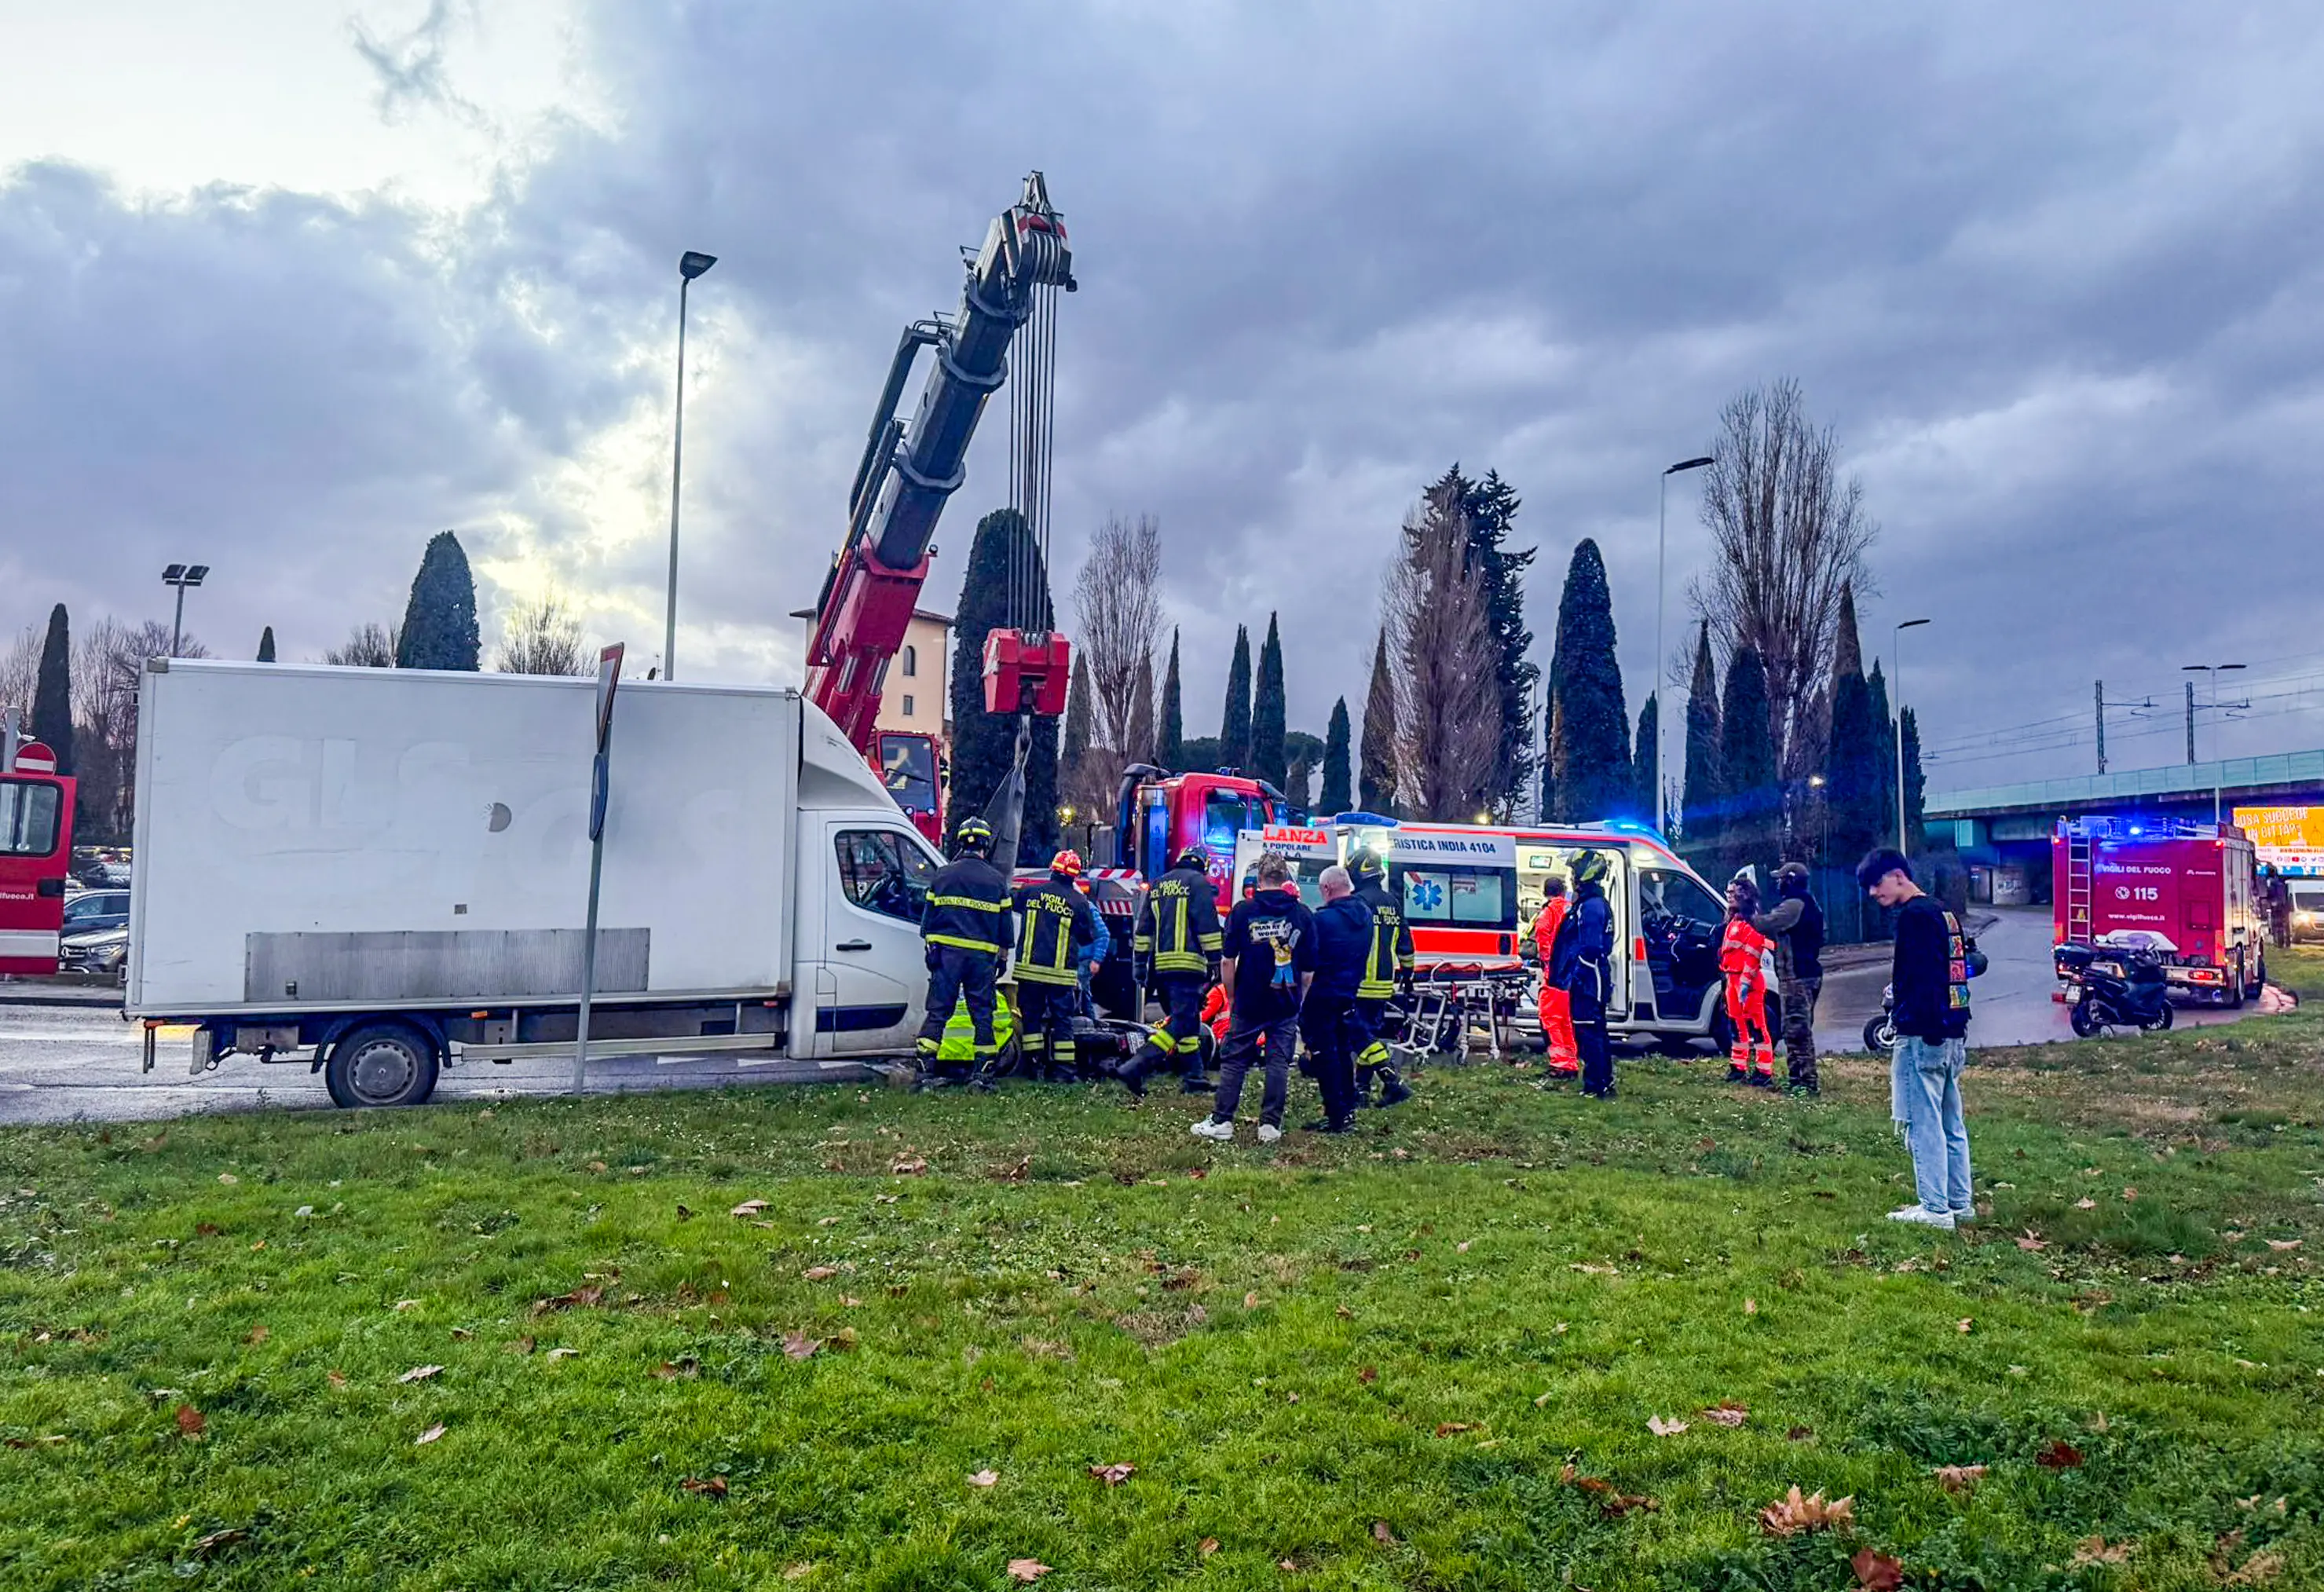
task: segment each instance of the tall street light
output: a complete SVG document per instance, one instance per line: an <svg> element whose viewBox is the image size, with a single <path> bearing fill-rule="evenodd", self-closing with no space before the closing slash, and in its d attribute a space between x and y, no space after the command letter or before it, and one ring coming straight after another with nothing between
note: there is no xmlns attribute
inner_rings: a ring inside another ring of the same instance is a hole
<svg viewBox="0 0 2324 1592"><path fill-rule="evenodd" d="M173 621L171 658L178 657L181 640L185 591L189 587L199 587L209 572L209 566L171 563L166 566L162 575L165 584L176 588L175 614Z"/></svg>
<svg viewBox="0 0 2324 1592"><path fill-rule="evenodd" d="M2213 746L2215 768L2214 795L2214 824L2216 828L2221 821L2222 800L2218 765L2217 675L2221 672L2237 671L2246 668L2246 664L2238 662L2220 664L2194 664L2182 667L2182 672L2204 672L2209 676L2209 704L2214 714L2214 742Z"/></svg>
<svg viewBox="0 0 2324 1592"><path fill-rule="evenodd" d="M1897 758L1896 763L1897 781L1896 788L1899 852L1909 856L1903 720L1905 704L1901 678L1901 636L1904 630L1929 624L1932 621L1925 617L1897 622L1892 642L1892 674L1895 686L1896 732Z"/></svg>
<svg viewBox="0 0 2324 1592"><path fill-rule="evenodd" d="M1706 467L1716 462L1713 456L1693 457L1671 465L1662 473L1658 482L1658 532L1655 646L1656 671L1655 675L1656 732L1653 759L1655 827L1658 833L1667 833L1664 774L1664 746L1669 717L1665 631L1665 585L1666 561L1666 511L1667 481L1671 475Z"/></svg>
<svg viewBox="0 0 2324 1592"><path fill-rule="evenodd" d="M675 435L674 433L672 498L667 596L665 644L660 676L665 681L675 677L674 662L678 591L680 481L682 453L685 342L687 293L691 281L706 272L716 262L715 256L691 251L682 253L678 266L681 279Z"/></svg>

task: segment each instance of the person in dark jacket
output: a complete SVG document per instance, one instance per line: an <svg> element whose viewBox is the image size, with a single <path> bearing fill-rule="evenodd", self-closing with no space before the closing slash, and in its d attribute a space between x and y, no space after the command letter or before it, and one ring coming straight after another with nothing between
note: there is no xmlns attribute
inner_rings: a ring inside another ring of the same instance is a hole
<svg viewBox="0 0 2324 1592"><path fill-rule="evenodd" d="M962 999L968 1007L973 1032L974 1075L981 1081L998 1054L994 1028L997 973L1006 937L1010 896L1008 879L989 859L993 832L981 817L970 817L955 831L955 858L932 876L920 925L929 979L925 1018L917 1042L923 1088L933 1088L954 1080L945 1075L940 1055L944 1026Z"/></svg>
<svg viewBox="0 0 2324 1592"><path fill-rule="evenodd" d="M1094 910L1078 886L1084 864L1077 852L1068 850L1055 855L1048 879L1020 888L1014 897L1019 922L1015 964L1019 1033L1028 1076L1070 1081L1077 1071L1074 1025L1079 1000L1077 962L1083 950L1101 933Z"/></svg>
<svg viewBox="0 0 2324 1592"><path fill-rule="evenodd" d="M1373 943L1374 926L1370 912L1355 895L1351 877L1343 866L1326 867L1318 879L1324 904L1314 913L1315 971L1301 1008L1300 1026L1308 1048L1323 1109L1323 1118L1305 1125L1308 1130L1336 1134L1352 1131L1357 1100L1353 1061L1365 1030L1356 1004Z"/></svg>
<svg viewBox="0 0 2324 1592"><path fill-rule="evenodd" d="M1777 903L1768 911L1753 916L1753 928L1774 940L1788 1085L1793 1090L1812 1094L1820 1090L1812 1024L1822 978L1821 953L1824 941L1824 916L1811 891L1809 871L1803 864L1790 861L1776 871Z"/></svg>
<svg viewBox="0 0 2324 1592"><path fill-rule="evenodd" d="M1132 943L1140 991L1150 976L1164 1008L1164 1018L1135 1056L1116 1072L1134 1095L1142 1095L1146 1075L1175 1062L1185 1068L1184 1092L1208 1092L1212 1085L1203 1071L1200 1013L1204 992L1215 979L1224 935L1216 914L1216 892L1207 872L1207 854L1199 846L1184 849L1167 872L1149 888L1139 911Z"/></svg>
<svg viewBox="0 0 2324 1592"><path fill-rule="evenodd" d="M1969 946L1958 919L1916 886L1907 859L1892 848L1879 848L1868 854L1857 870L1858 882L1877 904L1896 910L1892 970L1893 1020L1898 1036L1892 1064L1892 1096L1911 1150L1918 1202L1888 1213L1891 1219L1949 1230L1975 1217L1969 1146L1959 1081L1966 1063L1966 1035L1969 1016Z"/></svg>
<svg viewBox="0 0 2324 1592"><path fill-rule="evenodd" d="M1603 851L1583 851L1572 867L1575 902L1558 929L1547 977L1567 994L1581 1064L1582 1093L1610 1100L1616 1095L1606 1012L1610 989L1610 958L1613 946L1612 916L1603 884L1609 867Z"/></svg>
<svg viewBox="0 0 2324 1592"><path fill-rule="evenodd" d="M1356 1053L1355 1088L1359 1106L1369 1105L1375 1079L1382 1085L1379 1106L1394 1107L1411 1098L1412 1091L1401 1080L1384 1036L1388 1004L1400 986L1408 984L1416 962L1412 934L1388 889L1387 870L1376 852L1360 851L1348 865L1355 895L1372 915L1373 940L1358 997L1357 1011L1364 1030Z"/></svg>
<svg viewBox="0 0 2324 1592"><path fill-rule="evenodd" d="M1194 1135L1218 1142L1230 1141L1247 1072L1262 1056L1265 1071L1258 1136L1263 1144L1279 1140L1291 1064L1297 1043L1297 1018L1315 966L1314 919L1291 883L1288 863L1279 855L1268 854L1257 865L1257 890L1232 908L1225 931L1222 968L1230 995L1224 1036L1219 1046L1220 1075L1213 1114L1191 1128Z"/></svg>

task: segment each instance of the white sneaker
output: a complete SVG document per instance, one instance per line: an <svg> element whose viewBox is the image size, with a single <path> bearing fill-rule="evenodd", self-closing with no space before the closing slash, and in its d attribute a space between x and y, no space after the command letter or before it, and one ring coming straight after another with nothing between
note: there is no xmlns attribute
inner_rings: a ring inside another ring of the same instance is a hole
<svg viewBox="0 0 2324 1592"><path fill-rule="evenodd" d="M1977 1214L1973 1207L1969 1208L1954 1208L1950 1213L1957 1225L1973 1225L1977 1219Z"/></svg>
<svg viewBox="0 0 2324 1592"><path fill-rule="evenodd" d="M1261 1123L1257 1129L1257 1137L1260 1143L1271 1145L1277 1143L1284 1136L1281 1129L1272 1125Z"/></svg>
<svg viewBox="0 0 2324 1592"><path fill-rule="evenodd" d="M1215 1142L1230 1142L1234 1136L1234 1124L1231 1121L1221 1121L1207 1118L1192 1125L1190 1131L1193 1136Z"/></svg>
<svg viewBox="0 0 2324 1592"><path fill-rule="evenodd" d="M1932 1213L1917 1203L1888 1213L1888 1219L1909 1224L1924 1225L1944 1230L1953 1230L1956 1225L1955 1218L1950 1213Z"/></svg>

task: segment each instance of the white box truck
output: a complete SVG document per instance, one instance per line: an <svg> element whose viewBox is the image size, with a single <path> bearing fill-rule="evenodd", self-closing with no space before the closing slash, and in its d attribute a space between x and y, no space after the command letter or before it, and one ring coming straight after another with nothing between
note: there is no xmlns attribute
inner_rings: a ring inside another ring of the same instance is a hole
<svg viewBox="0 0 2324 1592"><path fill-rule="evenodd" d="M161 1024L193 1024L192 1072L239 1053L320 1071L340 1106L411 1104L428 1099L442 1066L572 1054L577 1024L587 884L595 682L586 678L152 659L140 698L127 1015L145 1020L148 1070ZM796 691L637 682L621 687L614 710L589 1054L595 1056L752 1052L814 1072L908 1051L922 1015L926 975L917 925L927 880L940 861L832 722Z"/></svg>

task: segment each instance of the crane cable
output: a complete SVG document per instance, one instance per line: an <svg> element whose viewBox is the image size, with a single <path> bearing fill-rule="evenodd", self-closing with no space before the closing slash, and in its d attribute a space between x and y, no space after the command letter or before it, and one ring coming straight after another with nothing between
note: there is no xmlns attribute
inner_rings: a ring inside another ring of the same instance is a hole
<svg viewBox="0 0 2324 1592"><path fill-rule="evenodd" d="M1018 331L1010 420L1010 507L1017 518L1010 546L1007 590L1008 624L1014 629L1046 632L1052 625L1052 611L1045 589L1050 542L1050 503L1054 451L1057 284L1036 281L1027 285L1028 316Z"/></svg>

